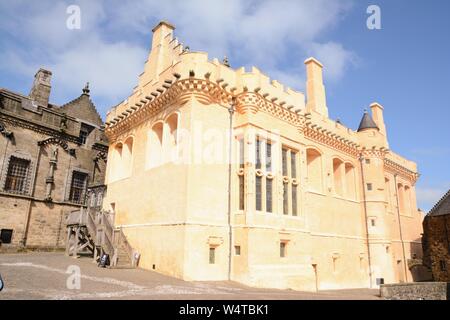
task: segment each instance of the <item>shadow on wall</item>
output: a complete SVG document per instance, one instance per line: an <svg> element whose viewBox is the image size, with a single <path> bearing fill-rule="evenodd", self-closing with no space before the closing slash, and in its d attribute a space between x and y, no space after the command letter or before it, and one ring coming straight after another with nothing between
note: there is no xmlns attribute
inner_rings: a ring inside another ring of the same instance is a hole
<svg viewBox="0 0 450 320"><path fill-rule="evenodd" d="M432 274L430 268L426 266L423 262L421 238L419 238L410 243L410 247L411 257L408 261L408 267L411 273L413 282L417 282L432 281Z"/></svg>

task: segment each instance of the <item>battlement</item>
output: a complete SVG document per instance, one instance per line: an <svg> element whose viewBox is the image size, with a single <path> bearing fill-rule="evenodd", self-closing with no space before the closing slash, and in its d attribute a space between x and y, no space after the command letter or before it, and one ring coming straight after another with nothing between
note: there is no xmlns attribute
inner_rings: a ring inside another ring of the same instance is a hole
<svg viewBox="0 0 450 320"><path fill-rule="evenodd" d="M174 75L182 79L191 77L193 72L195 78L206 79L218 83L225 89L235 94L247 91L260 93L264 98L292 111L305 110L305 94L285 86L275 79L271 79L257 68L253 67L247 71L243 66L235 70L221 62L216 58L210 60L206 52L191 52L178 41L173 35L174 27L165 22L160 22L153 30L154 34L150 53L144 67L144 71L140 74L138 84L128 98L118 105L110 110L107 116L108 121L121 114L130 107L141 101L143 97L149 96L154 91L164 87L167 83L175 80Z"/></svg>

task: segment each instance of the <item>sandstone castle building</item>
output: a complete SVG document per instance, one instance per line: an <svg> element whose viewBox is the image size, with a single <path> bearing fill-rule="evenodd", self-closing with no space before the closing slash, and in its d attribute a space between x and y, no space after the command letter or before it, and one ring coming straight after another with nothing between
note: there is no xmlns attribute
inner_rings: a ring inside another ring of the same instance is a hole
<svg viewBox="0 0 450 320"><path fill-rule="evenodd" d="M1 243L0 250L16 249L21 247L47 249L64 248L66 241L66 218L68 213L79 208L85 204L87 187L101 185L104 181L108 144L102 128L103 123L91 100L89 86L85 87L79 97L61 106L49 103L52 73L41 68L36 74L31 92L28 96L0 88L0 219ZM102 203L101 193L96 199Z"/></svg>
<svg viewBox="0 0 450 320"><path fill-rule="evenodd" d="M306 94L292 90L273 80L254 67L250 70L231 68L226 60L209 59L207 53L187 51L173 36L174 26L162 21L153 30L152 48L137 85L130 96L108 112L105 131L110 143L106 180L108 192L104 200L104 209L115 211L114 225L124 231L130 245L140 253L140 266L187 280L233 280L252 286L308 290L375 286L382 281L386 283L413 281L419 274L407 264L410 259L421 259L422 217L416 206L415 184L418 178L416 164L390 150L382 106L376 102L370 105L371 112L364 113L360 127L355 131L328 117L328 108L322 76L322 64L312 57L306 60Z"/></svg>

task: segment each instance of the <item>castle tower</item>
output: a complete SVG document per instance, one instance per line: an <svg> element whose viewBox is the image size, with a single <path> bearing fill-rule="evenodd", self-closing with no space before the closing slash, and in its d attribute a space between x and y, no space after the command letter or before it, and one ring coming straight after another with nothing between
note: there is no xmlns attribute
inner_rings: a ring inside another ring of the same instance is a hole
<svg viewBox="0 0 450 320"><path fill-rule="evenodd" d="M375 122L369 113L365 111L358 129L358 134L363 142L363 149L360 156L361 167L364 209L363 207L366 223L368 250L370 264L369 269L370 275L371 287L376 287L381 283L378 279L382 278L389 282L393 279L392 266L389 266L390 260L386 259L386 249L390 246L391 242L385 239L389 239L389 231L385 220L386 214L386 206L384 162L385 154L387 150L385 147L385 136L378 127L381 123L383 127L383 131L385 131L382 115L376 112L378 123ZM378 108L373 108L378 111Z"/></svg>

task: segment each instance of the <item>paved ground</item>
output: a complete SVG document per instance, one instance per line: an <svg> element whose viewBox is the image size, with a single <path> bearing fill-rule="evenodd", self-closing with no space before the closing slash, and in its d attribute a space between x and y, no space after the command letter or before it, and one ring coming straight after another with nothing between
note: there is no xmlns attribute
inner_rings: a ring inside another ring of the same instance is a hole
<svg viewBox="0 0 450 320"><path fill-rule="evenodd" d="M332 291L322 291L318 293L300 292L289 290L259 289L247 287L233 282L187 282L150 271L138 269L107 269L99 268L88 258L73 259L60 253L26 253L24 254L0 254L0 272L5 283L5 288L0 293L0 299L154 299L175 300L179 299L200 300L220 300L243 299L255 300L270 299L300 299L304 300L333 299L347 300L360 299L378 299L378 290L361 289ZM78 266L81 271L81 289L68 289L67 282L70 275L67 271L70 265Z"/></svg>

